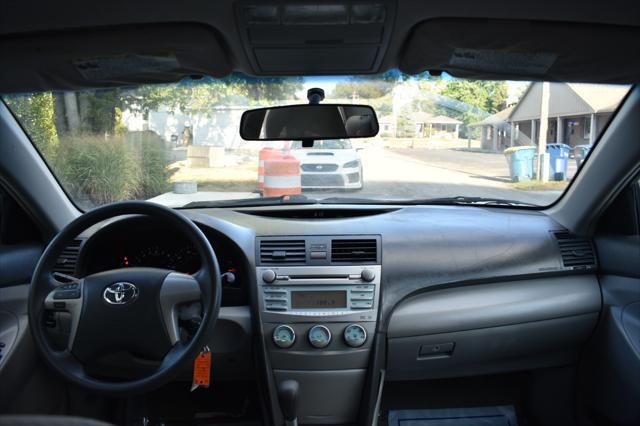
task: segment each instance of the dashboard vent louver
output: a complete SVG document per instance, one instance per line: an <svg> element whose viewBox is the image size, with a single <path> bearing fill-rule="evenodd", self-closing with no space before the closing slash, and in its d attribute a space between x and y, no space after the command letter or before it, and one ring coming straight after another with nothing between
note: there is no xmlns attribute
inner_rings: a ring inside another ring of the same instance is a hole
<svg viewBox="0 0 640 426"><path fill-rule="evenodd" d="M347 262L358 263L377 262L377 239L334 239L331 244L331 262Z"/></svg>
<svg viewBox="0 0 640 426"><path fill-rule="evenodd" d="M559 232L555 234L561 254L564 267L568 268L590 270L596 268L596 262L594 249L589 239L583 238L575 237L566 232Z"/></svg>
<svg viewBox="0 0 640 426"><path fill-rule="evenodd" d="M78 257L82 243L82 239L74 239L62 252L58 258L54 267L53 271L73 276L75 274Z"/></svg>
<svg viewBox="0 0 640 426"><path fill-rule="evenodd" d="M262 264L306 264L306 257L305 240L262 240L260 243L260 260Z"/></svg>

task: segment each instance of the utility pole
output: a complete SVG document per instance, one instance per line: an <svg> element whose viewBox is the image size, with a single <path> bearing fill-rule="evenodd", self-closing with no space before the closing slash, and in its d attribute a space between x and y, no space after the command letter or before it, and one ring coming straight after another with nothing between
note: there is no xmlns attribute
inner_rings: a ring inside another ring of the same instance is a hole
<svg viewBox="0 0 640 426"><path fill-rule="evenodd" d="M550 83L546 82L542 82L541 105L539 133L538 146L538 168L537 172L538 179L542 182L547 182L549 179L549 155L546 151L547 145L548 121L549 112L550 90Z"/></svg>

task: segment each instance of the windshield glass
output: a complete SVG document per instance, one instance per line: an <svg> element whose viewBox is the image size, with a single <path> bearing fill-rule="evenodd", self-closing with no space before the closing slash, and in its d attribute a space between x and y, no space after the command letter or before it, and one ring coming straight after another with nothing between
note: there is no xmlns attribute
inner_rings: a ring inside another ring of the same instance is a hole
<svg viewBox="0 0 640 426"><path fill-rule="evenodd" d="M345 149L352 149L352 145L350 140L342 139L333 139L331 140L320 140L314 141L314 145L311 149L329 150L338 149L342 150ZM301 141L292 141L291 145L291 149L308 149L303 147Z"/></svg>
<svg viewBox="0 0 640 426"><path fill-rule="evenodd" d="M83 209L119 200L146 199L173 207L182 207L194 202L253 199L258 203L261 197L301 194L319 201L341 199L345 202L426 200L456 197L477 197L543 206L553 203L571 181L630 87L624 86L587 84L497 81L477 81L430 75L407 76L395 71L376 76L256 78L235 74L221 80L205 78L169 84L86 91L6 95L5 101L74 202ZM380 133L374 138L316 141L312 148L303 147L301 141L251 142L240 139L239 126L242 113L251 108L307 103L307 89L321 87L327 95L323 103L371 104L378 116Z"/></svg>

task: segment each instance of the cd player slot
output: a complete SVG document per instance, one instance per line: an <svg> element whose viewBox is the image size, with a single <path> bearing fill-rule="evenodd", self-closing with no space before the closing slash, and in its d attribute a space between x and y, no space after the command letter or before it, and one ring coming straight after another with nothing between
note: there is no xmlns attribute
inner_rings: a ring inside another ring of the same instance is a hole
<svg viewBox="0 0 640 426"><path fill-rule="evenodd" d="M322 275L290 275L287 277L291 280L315 280L336 279L349 279L349 274L324 274Z"/></svg>

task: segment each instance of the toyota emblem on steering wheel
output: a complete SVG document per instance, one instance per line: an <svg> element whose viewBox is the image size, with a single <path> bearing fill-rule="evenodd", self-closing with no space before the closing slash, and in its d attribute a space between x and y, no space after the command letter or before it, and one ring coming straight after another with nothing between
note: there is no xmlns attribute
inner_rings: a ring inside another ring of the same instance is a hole
<svg viewBox="0 0 640 426"><path fill-rule="evenodd" d="M103 299L108 303L114 305L124 305L133 302L137 298L139 293L138 288L134 284L127 282L117 282L106 287L103 293Z"/></svg>

